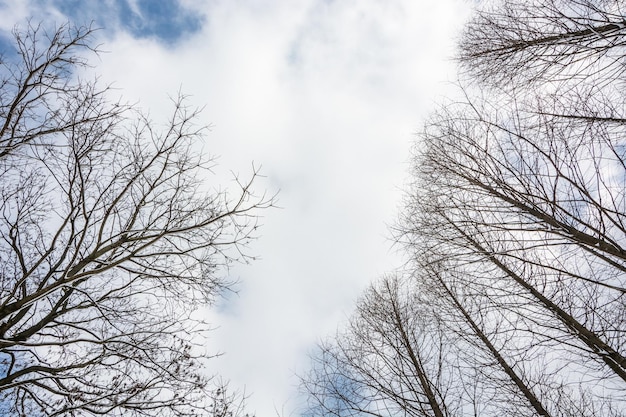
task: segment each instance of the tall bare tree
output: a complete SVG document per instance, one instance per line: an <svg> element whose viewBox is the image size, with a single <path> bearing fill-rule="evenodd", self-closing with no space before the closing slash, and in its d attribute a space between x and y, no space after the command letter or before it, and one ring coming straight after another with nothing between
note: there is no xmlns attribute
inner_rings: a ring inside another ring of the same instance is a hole
<svg viewBox="0 0 626 417"><path fill-rule="evenodd" d="M625 4L621 1L597 0L503 0L483 3L465 30L458 55L462 69L460 99L444 103L429 119L415 146L413 179L397 229L397 238L409 254L408 273L412 278L404 293L422 294L402 307L410 319L404 330L392 329L396 341L413 332L419 351L438 352L450 377L443 403L452 415L573 416L624 416L626 412L626 141L626 98L623 87L626 37ZM423 386L404 387L365 385L381 395L424 395ZM434 331L419 320L438 324L436 333L443 344L422 342ZM377 318L378 324L393 320L395 309L389 306ZM382 360L371 365L381 372L389 365ZM417 375L394 364L397 374ZM366 357L366 349L352 353L352 358ZM313 397L319 405L322 390ZM402 346L403 355L411 356L406 346ZM383 351L387 361L394 355Z"/></svg>
<svg viewBox="0 0 626 417"><path fill-rule="evenodd" d="M624 20L625 10L623 2L615 0L506 0L481 5L465 29L459 51L459 57L463 67L480 80L490 83L507 84L514 78L515 84L527 82L550 82L574 78L579 81L591 76L600 76L603 82L611 83L623 78L626 63L623 52L625 46L626 24Z"/></svg>
<svg viewBox="0 0 626 417"><path fill-rule="evenodd" d="M357 416L391 416L396 415L441 417L455 415L454 409L459 405L448 391L448 386L453 379L441 350L445 345L437 328L437 321L428 321L432 316L404 280L395 275L384 279L370 287L358 303L356 311L345 331L339 333L335 339L320 346L319 352L313 357L314 363L311 373L305 378L303 386L310 397L310 413L314 415Z"/></svg>
<svg viewBox="0 0 626 417"><path fill-rule="evenodd" d="M256 169L249 180L237 181L237 190L229 192L209 188L213 162L198 150L206 129L198 124L198 111L187 106L184 97L175 98L171 118L159 124L130 106L107 99L108 88L76 76L76 70L87 64L86 54L94 52L92 28L64 25L52 31L33 25L14 32L17 55L6 50L0 69L0 407L6 414L27 416L142 415L176 416L199 415L231 416L244 413L204 367L210 355L203 344L203 336L210 328L193 310L208 305L232 284L223 278L223 268L235 260L246 260L245 245L255 234L258 210L272 205L272 198L252 193Z"/></svg>

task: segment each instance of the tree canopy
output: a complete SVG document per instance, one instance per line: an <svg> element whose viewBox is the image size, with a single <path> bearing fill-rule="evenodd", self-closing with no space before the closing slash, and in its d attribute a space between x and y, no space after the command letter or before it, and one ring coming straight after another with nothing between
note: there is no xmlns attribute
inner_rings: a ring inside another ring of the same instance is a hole
<svg viewBox="0 0 626 417"><path fill-rule="evenodd" d="M460 99L443 102L426 123L414 146L412 180L394 235L409 257L406 268L374 285L359 302L349 326L323 345L302 385L310 397L310 415L362 416L410 415L415 416L626 416L626 103L623 85L626 27L623 2L584 0L503 0L481 4L459 41ZM362 337L361 322L377 337ZM374 300L370 293L386 293Z"/></svg>
<svg viewBox="0 0 626 417"><path fill-rule="evenodd" d="M224 269L233 261L247 261L246 244L256 236L258 210L272 206L273 198L253 193L253 183L258 174L255 168L247 180L237 180L235 190L217 190L211 186L213 159L197 150L206 133L197 110L188 106L183 95L174 99L170 119L156 122L133 106L110 99L110 88L77 75L77 70L89 63L88 55L95 53L92 28L64 25L54 29L32 25L14 31L16 54L0 61L0 409L2 413L25 416L86 416L90 415L161 416L215 415L228 417L243 413L237 398L204 367L211 356L202 339L210 328L193 310L210 304L233 283L225 279Z"/></svg>

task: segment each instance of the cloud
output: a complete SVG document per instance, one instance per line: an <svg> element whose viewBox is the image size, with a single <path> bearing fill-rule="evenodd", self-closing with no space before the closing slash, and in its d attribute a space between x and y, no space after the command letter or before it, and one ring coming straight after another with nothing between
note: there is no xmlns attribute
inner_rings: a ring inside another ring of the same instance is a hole
<svg viewBox="0 0 626 417"><path fill-rule="evenodd" d="M190 103L204 107L203 122L213 125L204 149L219 157L218 180L227 184L232 172L249 175L252 161L263 166L264 179L257 189L280 190L279 203L282 209L265 212L259 240L249 249L262 260L230 270L233 277L241 279L239 294L206 314L219 327L213 335L214 349L227 353L212 363L215 369L251 394L250 405L259 416L275 414L275 408L289 414L298 404L293 371L307 367L306 352L350 314L355 299L370 280L398 265L385 225L395 220L408 167L409 149L415 132L455 72L450 61L455 33L470 7L460 0L417 2L409 0L283 1L249 1L165 2L160 11L152 1L116 1L72 14L77 2L56 0L46 3L48 17L65 13L72 18L85 20L94 13L113 19L99 35L109 53L102 54L95 65L103 83L113 83L130 102L137 102L157 120L169 113L167 94L175 95L179 89L190 95ZM200 20L186 27L190 12ZM16 16L27 12L12 5Z"/></svg>

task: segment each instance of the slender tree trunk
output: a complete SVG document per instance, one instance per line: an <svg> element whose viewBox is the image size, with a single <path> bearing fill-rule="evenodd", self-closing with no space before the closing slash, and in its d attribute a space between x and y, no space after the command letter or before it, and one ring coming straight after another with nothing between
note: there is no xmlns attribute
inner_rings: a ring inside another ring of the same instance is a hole
<svg viewBox="0 0 626 417"><path fill-rule="evenodd" d="M386 283L388 291L390 295L393 317L395 324L399 332L403 344L410 359L411 363L418 378L422 389L427 399L430 408L436 417L446 417L441 407L431 386L429 378L426 374L419 357L419 353L415 352L404 327L404 323L399 312L399 307L396 302L395 296L388 283Z"/></svg>
<svg viewBox="0 0 626 417"><path fill-rule="evenodd" d="M475 247L478 252L485 256L491 262L518 284L530 292L544 307L552 312L570 331L575 336L591 349L601 360L623 380L626 382L626 358L613 348L600 337L580 323L576 319L550 300L518 274L513 271L497 258L494 254L487 250L477 241L453 223L451 223L468 243Z"/></svg>
<svg viewBox="0 0 626 417"><path fill-rule="evenodd" d="M535 395L531 389L526 385L491 342L487 336L478 326L464 307L448 287L441 277L437 276L438 285L442 287L450 298L457 310L461 313L476 335L493 356L506 374L513 381L520 391L529 402L538 415L548 417L552 417L546 410L541 402Z"/></svg>

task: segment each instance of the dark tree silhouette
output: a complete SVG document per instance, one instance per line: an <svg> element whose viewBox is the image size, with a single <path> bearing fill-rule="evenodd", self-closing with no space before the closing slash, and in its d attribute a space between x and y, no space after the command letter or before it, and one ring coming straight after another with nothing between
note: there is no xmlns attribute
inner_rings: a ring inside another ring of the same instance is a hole
<svg viewBox="0 0 626 417"><path fill-rule="evenodd" d="M203 367L210 356L203 345L203 336L210 327L193 310L209 304L232 283L222 279L222 268L236 260L246 260L245 244L254 237L259 210L272 205L272 198L252 194L256 169L249 180L238 181L234 193L209 188L213 162L198 150L206 129L197 125L198 111L188 107L182 95L173 101L174 108L170 119L158 124L131 106L107 100L109 89L76 76L76 70L87 64L86 53L92 52L93 29L66 25L52 31L33 25L14 32L17 55L6 51L0 70L0 406L7 414L28 416L83 415L235 416L243 413L236 400Z"/></svg>
<svg viewBox="0 0 626 417"><path fill-rule="evenodd" d="M604 82L613 83L623 78L626 62L622 53L625 46L626 24L624 20L624 6L621 1L573 0L503 0L480 8L465 29L459 51L459 58L463 68L483 82L505 84L515 78L515 84L530 82L551 82L570 79L583 80L591 75L601 76Z"/></svg>
<svg viewBox="0 0 626 417"><path fill-rule="evenodd" d="M380 354L384 359L370 362L372 380L357 379L368 398L421 397L420 404L440 404L440 411L431 406L414 413L407 407L387 408L375 415L435 415L586 416L623 416L626 411L626 138L626 98L623 87L626 36L625 5L622 1L586 0L502 0L483 5L466 27L458 55L462 69L459 98L445 103L429 118L414 147L412 181L395 233L409 257L403 274L410 276L401 294L416 294L401 307L408 320L403 328L388 328L390 340L401 341L410 333L418 343ZM340 336L315 361L313 374L304 380L312 399L311 415L323 415L316 407L332 396L332 378L320 378L319 368L327 375L345 374L344 367L334 373L319 365L362 360L367 357L367 349L339 350L346 336ZM443 393L430 397L425 385L401 386L388 383L376 373L393 366L391 373L419 379L420 372L389 363L396 353L409 360L417 352L429 352L430 358L441 357L441 375L452 375L444 385L428 372L433 393ZM388 304L376 318L379 327L394 319L397 309ZM344 391L344 398L360 398Z"/></svg>

